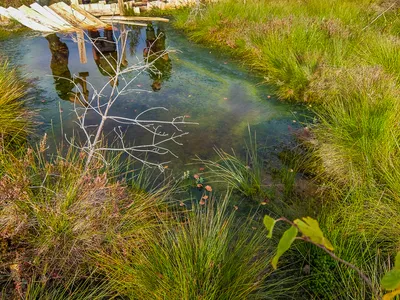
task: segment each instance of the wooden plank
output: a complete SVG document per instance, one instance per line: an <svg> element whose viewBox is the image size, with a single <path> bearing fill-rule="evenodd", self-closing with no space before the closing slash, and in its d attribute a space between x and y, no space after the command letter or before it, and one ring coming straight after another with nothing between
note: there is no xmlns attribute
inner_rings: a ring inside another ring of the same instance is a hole
<svg viewBox="0 0 400 300"><path fill-rule="evenodd" d="M54 22L42 15L30 8L24 5L23 5L17 9L21 11L21 12L38 23L43 25L55 31L63 30L64 28L58 24Z"/></svg>
<svg viewBox="0 0 400 300"><path fill-rule="evenodd" d="M106 4L101 2L94 4L81 4L80 7L89 13L95 16L103 16L107 15L111 16L115 15L119 15L119 10L118 5L114 3L110 4Z"/></svg>
<svg viewBox="0 0 400 300"><path fill-rule="evenodd" d="M88 29L96 27L94 26L89 24L81 21L76 18L75 17L75 16L61 8L61 7L57 5L59 3L57 3L50 6L50 9L54 10L54 12L60 15L61 15L70 23L75 27L78 28L83 28Z"/></svg>
<svg viewBox="0 0 400 300"><path fill-rule="evenodd" d="M131 21L115 20L106 20L104 21L108 23L109 24L120 24L133 25L138 26L147 27L147 24L145 23L135 22Z"/></svg>
<svg viewBox="0 0 400 300"><path fill-rule="evenodd" d="M79 0L70 0L72 6L73 5L79 5Z"/></svg>
<svg viewBox="0 0 400 300"><path fill-rule="evenodd" d="M53 10L46 6L41 6L36 3L34 3L30 5L31 7L32 8L48 18L49 18L56 22L59 22L60 25L67 27L74 28L72 24L71 24L63 18L54 12Z"/></svg>
<svg viewBox="0 0 400 300"><path fill-rule="evenodd" d="M164 2L160 1L156 1L152 2L148 2L147 4L147 8L150 9L148 10L156 8L157 9L163 10L165 9L165 5L166 5Z"/></svg>
<svg viewBox="0 0 400 300"><path fill-rule="evenodd" d="M117 21L115 20L126 21L152 21L165 22L169 22L169 19L157 17L147 17L129 16L119 16L107 17L103 16L105 17L100 17L101 20L110 20Z"/></svg>
<svg viewBox="0 0 400 300"><path fill-rule="evenodd" d="M87 63L87 59L85 43L84 34L83 30L80 30L76 32L78 44L78 50L81 64L85 64Z"/></svg>
<svg viewBox="0 0 400 300"><path fill-rule="evenodd" d="M125 11L124 2L123 0L118 0L118 6L121 17L122 16L126 13L123 12Z"/></svg>
<svg viewBox="0 0 400 300"><path fill-rule="evenodd" d="M96 22L94 22L89 19L84 15L74 9L63 2L59 2L55 4L52 5L56 5L65 11L70 14L79 21L88 25L89 26L96 26Z"/></svg>
<svg viewBox="0 0 400 300"><path fill-rule="evenodd" d="M71 6L72 8L80 13L96 24L96 27L107 27L108 25L100 20L89 13L87 12L78 5L72 4Z"/></svg>
<svg viewBox="0 0 400 300"><path fill-rule="evenodd" d="M10 18L12 18L8 11L3 7L0 6L0 15L6 18L12 19Z"/></svg>
<svg viewBox="0 0 400 300"><path fill-rule="evenodd" d="M64 29L70 28L72 27L69 23L61 21L60 18L59 18L55 16L37 3L34 3L30 5L31 9L32 9L42 16L56 24L60 27Z"/></svg>
<svg viewBox="0 0 400 300"><path fill-rule="evenodd" d="M55 32L55 31L39 23L38 23L24 15L22 12L12 7L8 7L7 10L11 17L19 22L25 26L37 31L46 32Z"/></svg>

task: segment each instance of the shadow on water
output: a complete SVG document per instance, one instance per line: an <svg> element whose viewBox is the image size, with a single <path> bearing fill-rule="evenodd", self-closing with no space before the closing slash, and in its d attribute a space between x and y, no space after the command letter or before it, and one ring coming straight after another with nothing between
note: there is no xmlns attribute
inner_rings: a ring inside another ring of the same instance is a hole
<svg viewBox="0 0 400 300"><path fill-rule="evenodd" d="M67 136L76 135L79 139L79 131L75 123L76 117L73 108L78 98L80 105L93 96L93 87L97 89L107 86L103 92L106 96L110 92L117 60L122 57L122 70L140 61L152 62L152 67L144 72L124 74L123 78L117 79L128 81L136 77L129 93L120 96L113 108L113 114L131 118L143 111L152 107L166 107L168 111L149 113L148 117L157 120L169 120L182 114L188 121L197 122L199 126L185 126L189 134L180 139L184 146L173 144L168 145L179 158L165 157L163 161L172 159L172 164L179 168L197 155L207 159L214 157L213 147L218 147L228 151L232 148L239 153L243 148L247 133L247 125L257 129L258 142L273 149L279 149L283 143L291 143L291 137L288 128L292 123L293 116L290 111L291 107L269 97L270 92L267 87L258 85L259 79L252 76L220 54L211 53L210 49L192 44L179 33L169 27L163 27L158 24L151 24L145 28L129 27L127 34L127 45L125 51L121 51L121 45L115 42L121 31L115 29L88 31L87 36L93 43L86 43L87 64L81 64L79 60L78 48L73 35L50 34L45 37L35 36L27 36L6 41L0 45L0 55L7 55L12 63L21 65L28 79L34 82L36 96L30 105L34 108L39 108L43 124L38 130L39 133L54 131L58 140L63 139L62 132ZM126 140L130 143L141 144L146 143L150 137L137 127L123 128ZM106 125L105 132L108 140L112 141L115 137L112 132L116 125L109 121ZM87 120L93 126L99 122L99 115L89 114ZM170 48L180 50L172 53L165 50Z"/></svg>

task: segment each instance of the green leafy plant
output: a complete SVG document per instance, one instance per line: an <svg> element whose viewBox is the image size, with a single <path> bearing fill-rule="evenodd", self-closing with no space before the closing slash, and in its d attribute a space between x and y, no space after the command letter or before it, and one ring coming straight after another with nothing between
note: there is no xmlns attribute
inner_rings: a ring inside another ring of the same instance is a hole
<svg viewBox="0 0 400 300"><path fill-rule="evenodd" d="M398 252L395 259L395 263L394 268L385 274L381 281L381 285L383 289L390 291L391 291L383 296L382 300L390 300L394 298L395 296L400 295L400 252Z"/></svg>
<svg viewBox="0 0 400 300"><path fill-rule="evenodd" d="M371 290L377 299L378 292L375 289L370 279L356 266L340 258L333 253L334 248L330 241L325 237L319 225L318 221L310 217L305 217L291 221L284 217L275 220L267 214L264 218L264 224L268 231L267 237L271 238L276 223L282 221L291 225L291 227L285 231L279 241L276 253L271 262L274 269L276 269L279 260L284 253L288 251L295 240L302 240L310 243L318 247L324 251L334 259L346 265L358 273L361 278L368 284ZM399 284L400 286L400 270L399 272ZM297 236L300 231L301 236ZM393 287L393 285L389 285L388 287Z"/></svg>

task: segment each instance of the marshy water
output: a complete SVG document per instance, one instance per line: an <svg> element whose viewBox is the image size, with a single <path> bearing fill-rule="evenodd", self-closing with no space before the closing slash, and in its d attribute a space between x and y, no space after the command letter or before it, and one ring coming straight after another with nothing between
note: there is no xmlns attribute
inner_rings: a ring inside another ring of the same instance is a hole
<svg viewBox="0 0 400 300"><path fill-rule="evenodd" d="M248 134L248 125L257 132L257 141L269 151L279 151L283 145L291 141L290 129L296 116L295 109L270 97L271 91L264 85L260 85L261 79L250 75L247 71L228 59L219 51L193 44L181 34L169 26L154 24L154 34L163 32L166 38L161 41L168 49L178 50L159 60L155 65L160 72L145 71L139 74L133 73L124 76L128 80L137 76L131 86L130 92L120 96L113 108L113 115L131 118L151 107L164 107L169 111L159 110L147 114L148 119L169 120L177 116L185 116L186 121L199 123L196 125L185 125L184 130L190 133L179 140L183 146L172 143L167 145L179 158L151 156L154 161L172 161L170 166L182 166L197 155L202 158L209 159L215 156L214 147L221 148L227 151L233 149L239 153L243 150ZM90 43L86 43L87 64L80 63L77 45L73 35L60 35L37 36L30 34L25 34L0 43L0 55L8 57L12 64L18 65L32 86L28 103L31 108L39 110L39 120L41 124L37 126L36 138L46 132L58 140L73 136L78 140L82 135L75 124L76 118L73 100L76 93L76 87L71 81L74 74L90 82L97 90L107 83L111 71L104 62L103 55L112 58L118 55L111 43L104 42L97 51ZM125 64L132 65L146 58L149 45L149 30L142 27L125 27L130 30L128 34ZM125 142L136 145L146 143L149 138L144 132L134 127L124 128ZM90 32L90 36L106 42L119 34L119 30ZM81 80L75 78L75 84L83 90L82 97L90 98L93 90ZM112 133L116 125L111 122L106 124L105 133L110 142L115 137ZM88 119L91 124L96 124L99 120L98 116L89 114ZM105 96L112 89L109 85L104 92Z"/></svg>

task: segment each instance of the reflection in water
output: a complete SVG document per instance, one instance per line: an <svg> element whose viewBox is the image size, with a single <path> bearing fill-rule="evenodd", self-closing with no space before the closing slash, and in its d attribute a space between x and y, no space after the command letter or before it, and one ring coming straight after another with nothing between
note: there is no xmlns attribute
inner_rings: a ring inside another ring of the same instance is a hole
<svg viewBox="0 0 400 300"><path fill-rule="evenodd" d="M49 44L49 48L52 54L50 65L54 79L55 84L55 88L60 98L64 100L70 101L73 96L72 92L75 87L72 78L71 73L68 67L69 54L69 50L66 44L60 40L60 38L55 34L51 34L45 37Z"/></svg>
<svg viewBox="0 0 400 300"><path fill-rule="evenodd" d="M87 101L89 94L86 83L82 78L84 79L90 74L87 72L79 73L80 78L76 78L72 79L71 73L68 67L69 57L69 50L67 45L63 42L60 39L56 34L51 34L45 37L49 43L49 47L52 57L51 56L50 68L51 68L57 93L61 99L74 102L74 101L78 100L79 104L86 103L80 100L81 95ZM74 90L76 83L80 84L82 93L75 93Z"/></svg>
<svg viewBox="0 0 400 300"><path fill-rule="evenodd" d="M157 28L157 34L152 24L149 24L146 30L146 47L143 51L144 58L146 59L148 63L153 63L151 68L149 70L149 75L153 82L151 86L154 91L159 91L161 88L162 82L169 79L171 74L172 65L168 53L165 52L166 47L165 43L166 39L165 31L160 27Z"/></svg>
<svg viewBox="0 0 400 300"><path fill-rule="evenodd" d="M15 46L11 43L0 43L0 51L14 55L14 59L24 63L28 72L38 77L38 90L49 91L48 96L56 100L63 99L69 101L62 101L64 133L71 133L75 128L75 114L70 113L74 107L70 101L79 89L78 97L91 99L94 93L93 88L101 88L105 85L103 102L110 91L109 77L115 75L103 57L110 57L109 61L116 65L117 60L126 57L130 67L145 59L153 65L153 69L142 72L124 73L124 79L128 81L135 78L132 88L120 96L111 113L126 118L131 118L151 107L165 107L169 110L164 112L154 111L147 117L156 120L182 115L194 122L199 122L199 126L190 127L190 134L182 139L184 146L170 145L173 151L180 159L170 159L181 167L196 155L209 160L214 156L212 147L223 148L228 151L232 148L240 154L248 124L257 129L258 140L272 148L289 138L284 137L288 124L292 125L292 119L284 105L265 100L268 90L255 86L259 79L252 79L234 65L217 58L207 50L192 44L174 31L167 28L167 39L162 27L158 23L153 26L134 28L126 27L127 46L126 53L121 53L122 26L109 30L91 31L89 35L95 45L87 49L88 64L80 65L77 46L74 40L66 36L49 35L45 41L42 37L33 39L21 39L17 50L24 55L21 59L15 55ZM147 135L136 127L129 128L122 127L127 141L136 145L148 143ZM56 126L59 113L54 102L47 101L39 104L44 120L52 120ZM105 140L110 143L114 141L114 122L108 122L105 129L106 136ZM88 115L87 123L91 125L97 124L99 118L95 113ZM170 46L180 50L179 54L161 55ZM85 77L94 86L88 85L89 92L84 93ZM161 92L148 93L141 90L145 86ZM49 62L54 79L47 77ZM125 81L120 77L119 91L123 88ZM170 73L173 60L174 74ZM73 74L82 78L81 83ZM49 46L50 51L42 51Z"/></svg>
<svg viewBox="0 0 400 300"><path fill-rule="evenodd" d="M114 33L112 29L108 28L109 29L104 29L104 34L103 38L98 30L89 30L89 37L91 38L93 45L92 47L94 60L101 74L110 78L111 82L111 85L113 85L113 78L116 74L117 67L118 61L118 57L116 41L114 39ZM122 59L120 68L123 69L127 66L127 61L124 59Z"/></svg>

